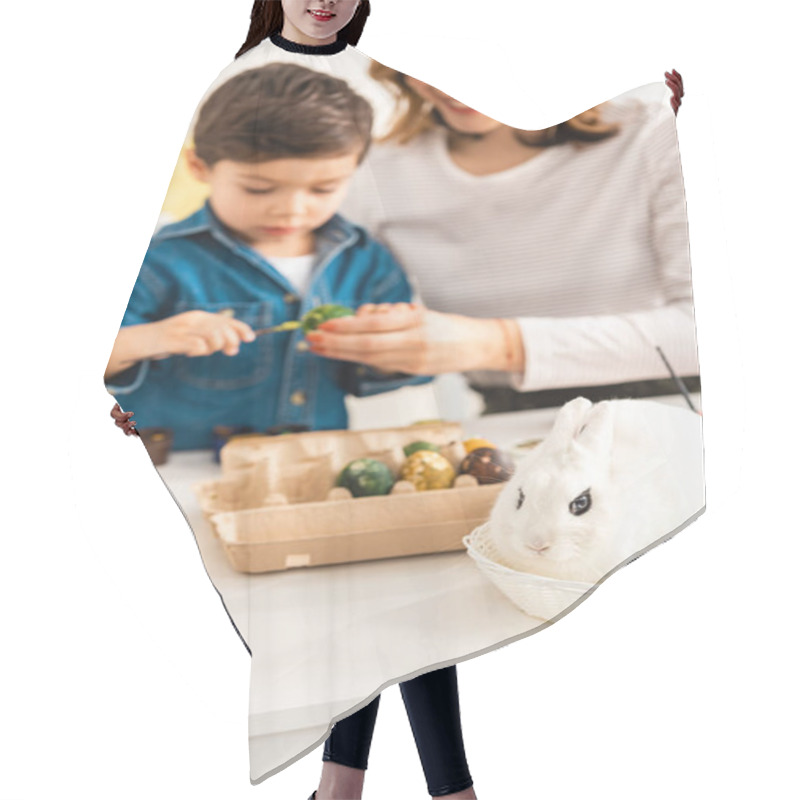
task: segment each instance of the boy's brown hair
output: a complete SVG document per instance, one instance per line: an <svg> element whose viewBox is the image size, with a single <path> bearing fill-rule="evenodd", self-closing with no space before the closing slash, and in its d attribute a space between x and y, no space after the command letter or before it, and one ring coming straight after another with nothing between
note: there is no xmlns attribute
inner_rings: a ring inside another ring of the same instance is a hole
<svg viewBox="0 0 800 800"><path fill-rule="evenodd" d="M285 158L308 158L333 157L359 151L358 164L362 161L370 147L373 112L370 103L351 89L346 81L295 64L275 63L239 73L217 88L204 103L198 115L193 134L194 147L198 157L211 167L220 160L254 163Z"/></svg>

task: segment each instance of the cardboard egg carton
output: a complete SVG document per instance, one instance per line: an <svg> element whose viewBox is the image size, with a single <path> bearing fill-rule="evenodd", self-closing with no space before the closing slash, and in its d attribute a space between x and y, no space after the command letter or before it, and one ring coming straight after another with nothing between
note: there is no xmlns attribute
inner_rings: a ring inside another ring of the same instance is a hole
<svg viewBox="0 0 800 800"><path fill-rule="evenodd" d="M247 437L231 440L221 451L222 478L197 484L194 490L234 569L249 573L269 572L291 568L463 550L462 537L487 520L492 506L503 484L480 485L470 476L459 476L454 487L440 490L417 491L406 481L398 481L389 495L353 498L347 490L335 486L337 476L348 463L362 457L383 461L397 476L405 459L403 447L420 439L437 445L456 471L465 455L460 424L435 422L402 428L361 431L318 431L277 436Z"/></svg>

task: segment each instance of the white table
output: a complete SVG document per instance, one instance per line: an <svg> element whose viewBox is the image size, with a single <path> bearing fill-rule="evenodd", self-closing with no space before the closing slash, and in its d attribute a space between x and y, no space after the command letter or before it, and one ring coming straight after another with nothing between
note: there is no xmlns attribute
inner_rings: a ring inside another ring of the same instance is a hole
<svg viewBox="0 0 800 800"><path fill-rule="evenodd" d="M206 451L173 453L158 470L183 510L195 534L208 574L222 595L231 617L252 651L249 727L251 780L265 779L318 746L328 734L330 723L365 705L384 687L437 667L452 664L532 633L544 623L521 612L483 577L465 552L409 557L247 576L232 569L202 512L192 489L194 483L218 476L221 470ZM461 424L466 436L484 436L503 449L520 441L548 434L556 411L549 409L478 417ZM681 396L657 398L668 403L685 404ZM692 399L699 409L699 396Z"/></svg>

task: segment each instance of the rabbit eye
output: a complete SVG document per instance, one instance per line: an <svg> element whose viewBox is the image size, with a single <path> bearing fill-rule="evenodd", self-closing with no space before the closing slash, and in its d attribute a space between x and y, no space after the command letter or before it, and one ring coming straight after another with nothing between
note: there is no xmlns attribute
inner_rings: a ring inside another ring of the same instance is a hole
<svg viewBox="0 0 800 800"><path fill-rule="evenodd" d="M591 507L592 502L590 490L588 489L570 502L569 507L570 513L576 516L579 516L587 512Z"/></svg>
<svg viewBox="0 0 800 800"><path fill-rule="evenodd" d="M518 490L518 496L516 508L520 509L525 499L525 495L521 487Z"/></svg>

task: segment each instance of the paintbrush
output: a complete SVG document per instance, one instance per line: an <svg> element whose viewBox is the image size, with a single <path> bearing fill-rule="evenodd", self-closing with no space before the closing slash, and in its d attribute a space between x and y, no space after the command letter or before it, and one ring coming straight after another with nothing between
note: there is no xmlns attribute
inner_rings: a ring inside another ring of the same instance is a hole
<svg viewBox="0 0 800 800"><path fill-rule="evenodd" d="M254 331L254 335L257 337L263 334L294 330L302 327L302 321L298 320L296 321L288 321L274 327L259 329Z"/></svg>

